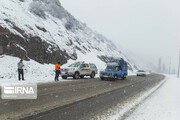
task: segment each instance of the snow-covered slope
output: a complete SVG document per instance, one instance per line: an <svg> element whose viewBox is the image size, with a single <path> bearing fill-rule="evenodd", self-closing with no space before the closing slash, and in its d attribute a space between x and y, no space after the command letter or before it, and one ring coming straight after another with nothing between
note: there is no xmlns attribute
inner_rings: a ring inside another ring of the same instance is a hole
<svg viewBox="0 0 180 120"><path fill-rule="evenodd" d="M37 36L47 43L50 44L47 49L47 52L52 52L51 46L53 46L55 50L56 48L66 52L70 56L76 57L76 51L80 51L84 54L94 49L98 51L100 56L102 54L111 56L114 55L119 55L119 51L117 51L116 46L110 41L101 35L95 32L90 29L84 24L78 21L72 16L64 10L58 0L25 0L22 2L19 0L1 0L0 9L0 18L1 26L8 29L11 32L20 36L25 39L29 39L25 37ZM22 45L18 45L21 49L26 50Z"/></svg>
<svg viewBox="0 0 180 120"><path fill-rule="evenodd" d="M97 68L101 69L104 68L104 62L113 57L123 57L129 64L130 70L137 70L136 63L132 59L128 59L128 55L124 55L120 50L121 49L119 46L115 45L109 40L103 36L92 30L83 23L77 20L61 6L59 0L1 0L0 7L0 55L8 55L21 58L26 60L30 60L30 62L33 60L42 64L53 64L59 61L64 64L80 60L85 60L90 62L99 63ZM0 71L4 71L1 68Z"/></svg>

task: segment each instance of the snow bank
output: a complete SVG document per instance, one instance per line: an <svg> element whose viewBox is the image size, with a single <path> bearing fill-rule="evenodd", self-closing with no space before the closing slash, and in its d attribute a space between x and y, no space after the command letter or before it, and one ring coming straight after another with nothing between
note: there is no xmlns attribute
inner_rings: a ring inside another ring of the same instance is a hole
<svg viewBox="0 0 180 120"><path fill-rule="evenodd" d="M148 99L135 110L134 113L126 120L178 120L180 117L180 95L178 92L180 89L180 78L179 80L176 76L170 75L165 75L169 78L168 79L164 85Z"/></svg>
<svg viewBox="0 0 180 120"><path fill-rule="evenodd" d="M23 62L25 66L24 68L25 80L24 82L49 82L54 81L54 76L55 74L53 70L54 70L54 65L50 64L45 64L43 65L33 60L29 60L31 61L23 61ZM18 81L18 77L17 64L20 60L20 59L15 57L2 55L1 57L0 55L0 86L3 83L8 83L21 82L23 81Z"/></svg>

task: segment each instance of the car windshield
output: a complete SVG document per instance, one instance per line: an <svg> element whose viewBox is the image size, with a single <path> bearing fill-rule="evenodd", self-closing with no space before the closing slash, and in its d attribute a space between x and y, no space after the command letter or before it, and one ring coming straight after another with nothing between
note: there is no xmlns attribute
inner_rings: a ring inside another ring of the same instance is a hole
<svg viewBox="0 0 180 120"><path fill-rule="evenodd" d="M110 62L106 64L108 65L106 66L113 66L111 67L118 66L118 63L116 62Z"/></svg>
<svg viewBox="0 0 180 120"><path fill-rule="evenodd" d="M68 66L69 67L79 67L80 63L75 63Z"/></svg>
<svg viewBox="0 0 180 120"><path fill-rule="evenodd" d="M114 66L108 66L107 65L106 70L110 70L115 71L116 69L116 67Z"/></svg>
<svg viewBox="0 0 180 120"><path fill-rule="evenodd" d="M137 72L146 72L144 70L140 70Z"/></svg>

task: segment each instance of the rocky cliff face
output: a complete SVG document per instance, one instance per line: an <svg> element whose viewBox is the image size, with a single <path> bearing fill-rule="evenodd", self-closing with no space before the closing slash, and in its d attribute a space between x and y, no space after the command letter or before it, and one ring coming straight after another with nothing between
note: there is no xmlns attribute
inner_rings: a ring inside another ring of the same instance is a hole
<svg viewBox="0 0 180 120"><path fill-rule="evenodd" d="M57 61L61 61L61 64L67 63L67 61L71 59L74 60L81 56L78 54L86 54L91 52L95 53L93 55L104 61L110 58L115 57L122 57L129 62L129 66L131 70L138 69L133 62L129 61L127 57L121 53L119 48L106 38L90 29L85 24L81 22L76 19L61 6L59 0L1 0L0 9L0 55L9 55L17 57L28 60L32 59L40 63L56 63ZM90 55L86 57L91 57Z"/></svg>
<svg viewBox="0 0 180 120"><path fill-rule="evenodd" d="M16 35L12 33L7 29L0 26L0 55L9 55L21 58L22 59L27 60L32 59L40 63L56 63L58 59L61 63L62 64L66 63L68 59L76 59L77 57L77 55L75 54L71 56L67 55L69 54L64 51L60 50L59 48L47 43L48 42L43 41L40 37L36 36L32 37L24 36L24 38L18 35ZM51 52L49 52L48 48L49 48Z"/></svg>

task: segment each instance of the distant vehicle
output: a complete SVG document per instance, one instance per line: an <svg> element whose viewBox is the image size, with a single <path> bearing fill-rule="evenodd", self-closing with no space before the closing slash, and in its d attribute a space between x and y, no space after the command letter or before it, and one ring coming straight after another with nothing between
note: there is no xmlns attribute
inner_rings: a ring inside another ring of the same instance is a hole
<svg viewBox="0 0 180 120"><path fill-rule="evenodd" d="M138 70L137 72L137 76L146 76L147 75L146 71L142 70Z"/></svg>
<svg viewBox="0 0 180 120"><path fill-rule="evenodd" d="M114 59L111 61L107 63L107 66L105 70L104 71L100 71L100 76L101 80L107 79L112 80L117 80L119 78L126 79L126 77L128 74L128 68L126 60L125 62L124 59L120 58L118 59Z"/></svg>
<svg viewBox="0 0 180 120"><path fill-rule="evenodd" d="M66 68L62 68L61 71L61 75L63 79L67 79L67 77L73 77L74 79L83 78L85 77L83 76L90 76L90 78L94 78L97 73L97 68L95 64L91 63L86 63L83 61L81 62L77 62L72 64Z"/></svg>

